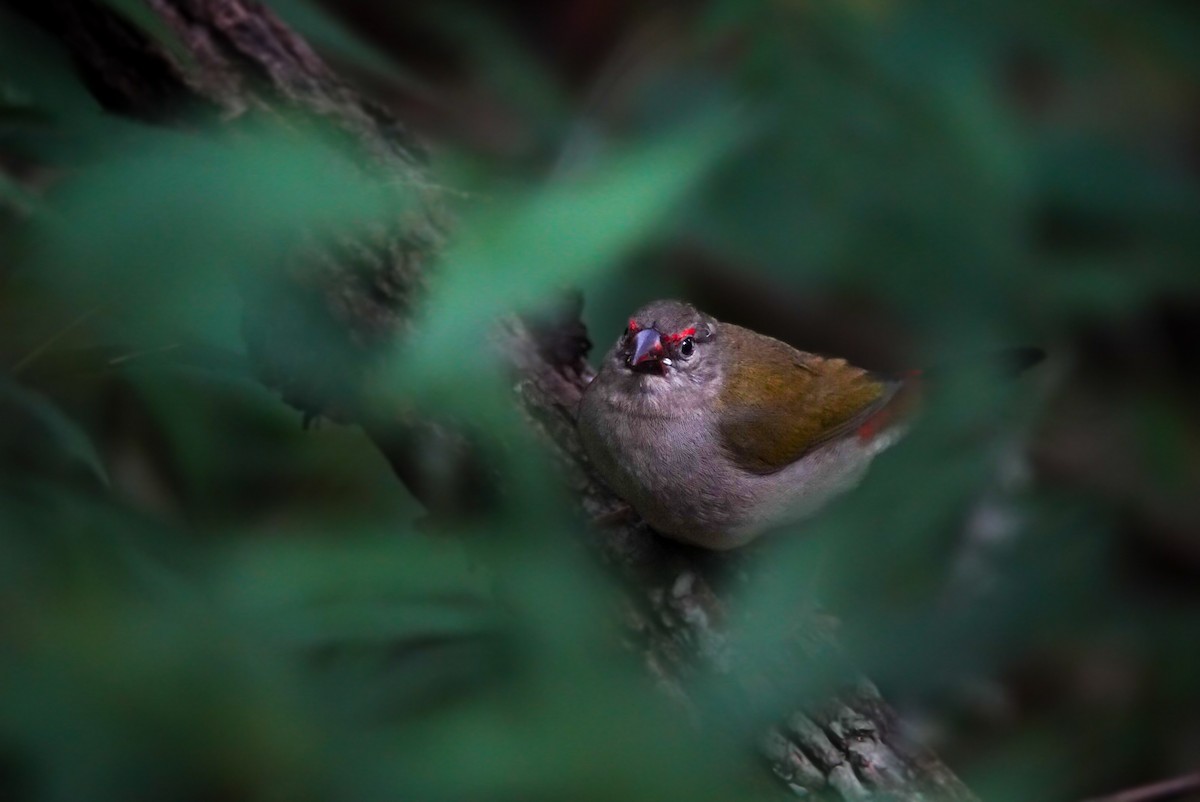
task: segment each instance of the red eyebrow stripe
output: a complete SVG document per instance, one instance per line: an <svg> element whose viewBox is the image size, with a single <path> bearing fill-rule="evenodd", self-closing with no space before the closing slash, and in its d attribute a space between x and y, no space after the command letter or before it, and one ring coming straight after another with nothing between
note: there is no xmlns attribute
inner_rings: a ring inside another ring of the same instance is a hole
<svg viewBox="0 0 1200 802"><path fill-rule="evenodd" d="M631 333L640 330L640 327L634 319L630 319L628 323L628 329Z"/></svg>
<svg viewBox="0 0 1200 802"><path fill-rule="evenodd" d="M663 336L663 339L670 343L674 343L695 335L696 331L696 327L690 327L680 332Z"/></svg>

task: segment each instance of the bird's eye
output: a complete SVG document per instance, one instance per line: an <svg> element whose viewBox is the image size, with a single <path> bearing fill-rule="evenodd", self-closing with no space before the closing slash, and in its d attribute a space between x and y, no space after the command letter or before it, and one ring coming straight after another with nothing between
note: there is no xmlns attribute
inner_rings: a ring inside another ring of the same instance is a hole
<svg viewBox="0 0 1200 802"><path fill-rule="evenodd" d="M692 356L694 351L694 339L691 337L687 337L681 342L680 351L681 356L686 358Z"/></svg>

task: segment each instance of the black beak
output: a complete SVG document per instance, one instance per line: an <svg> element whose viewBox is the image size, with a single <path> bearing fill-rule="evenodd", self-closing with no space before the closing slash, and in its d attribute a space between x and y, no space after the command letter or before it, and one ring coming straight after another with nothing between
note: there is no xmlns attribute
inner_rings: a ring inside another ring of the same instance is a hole
<svg viewBox="0 0 1200 802"><path fill-rule="evenodd" d="M635 370L644 365L658 367L663 354L663 347L660 333L653 328L646 328L638 331L633 337L633 348L626 360L626 365Z"/></svg>

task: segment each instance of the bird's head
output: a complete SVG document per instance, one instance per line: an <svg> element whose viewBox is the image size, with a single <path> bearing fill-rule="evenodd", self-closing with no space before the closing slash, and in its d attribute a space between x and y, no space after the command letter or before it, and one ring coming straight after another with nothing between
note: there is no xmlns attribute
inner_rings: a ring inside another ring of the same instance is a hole
<svg viewBox="0 0 1200 802"><path fill-rule="evenodd" d="M717 355L719 344L717 321L688 304L677 300L659 300L646 305L633 313L610 355L609 368L643 391L658 394L712 382L719 374Z"/></svg>

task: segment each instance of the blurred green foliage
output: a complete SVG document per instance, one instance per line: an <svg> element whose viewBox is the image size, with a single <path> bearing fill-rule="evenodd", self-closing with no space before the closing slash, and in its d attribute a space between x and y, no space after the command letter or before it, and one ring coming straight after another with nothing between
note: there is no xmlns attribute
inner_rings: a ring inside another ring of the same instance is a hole
<svg viewBox="0 0 1200 802"><path fill-rule="evenodd" d="M584 287L592 336L603 351L632 308L663 294L718 300L717 315L833 345L867 366L958 364L905 444L882 456L863 486L829 511L752 552L732 674L754 675L815 600L838 616L852 656L986 799L1073 799L1200 765L1199 576L1200 365L1186 347L1200 342L1200 198L1197 186L1200 15L1186 3L712 2L650 10L618 3L583 27L569 23L583 2L522 12L514 6L377 4L391 26L372 31L363 4L271 3L329 57L403 112L437 106L424 122L447 142L434 175L462 218L412 337L396 345L389 391L470 417L505 445L506 506L489 525L451 537L423 532L418 509L359 432L330 425L303 433L297 416L253 380L242 359L240 287L275 269L290 247L313 232L351 231L404 213L407 195L357 171L327 132L292 121L234 121L223 131L152 129L102 113L56 43L0 11L0 460L0 797L7 799L747 799L776 793L753 755L756 735L791 703L839 678L837 666L805 666L793 687L761 692L729 732L694 727L655 687L619 636L620 598L580 548L585 528L567 491L513 410L507 379L487 345L489 320L573 284ZM969 368L977 355L1011 343L1043 343L1051 364L1018 383ZM178 54L182 48L140 3L111 2ZM701 707L721 701L723 675L695 681ZM1010 463L1026 438L1037 458L1032 482ZM432 41L418 58L398 31ZM582 64L567 52L582 41L597 55ZM1164 303L1188 313L1161 319Z"/></svg>

